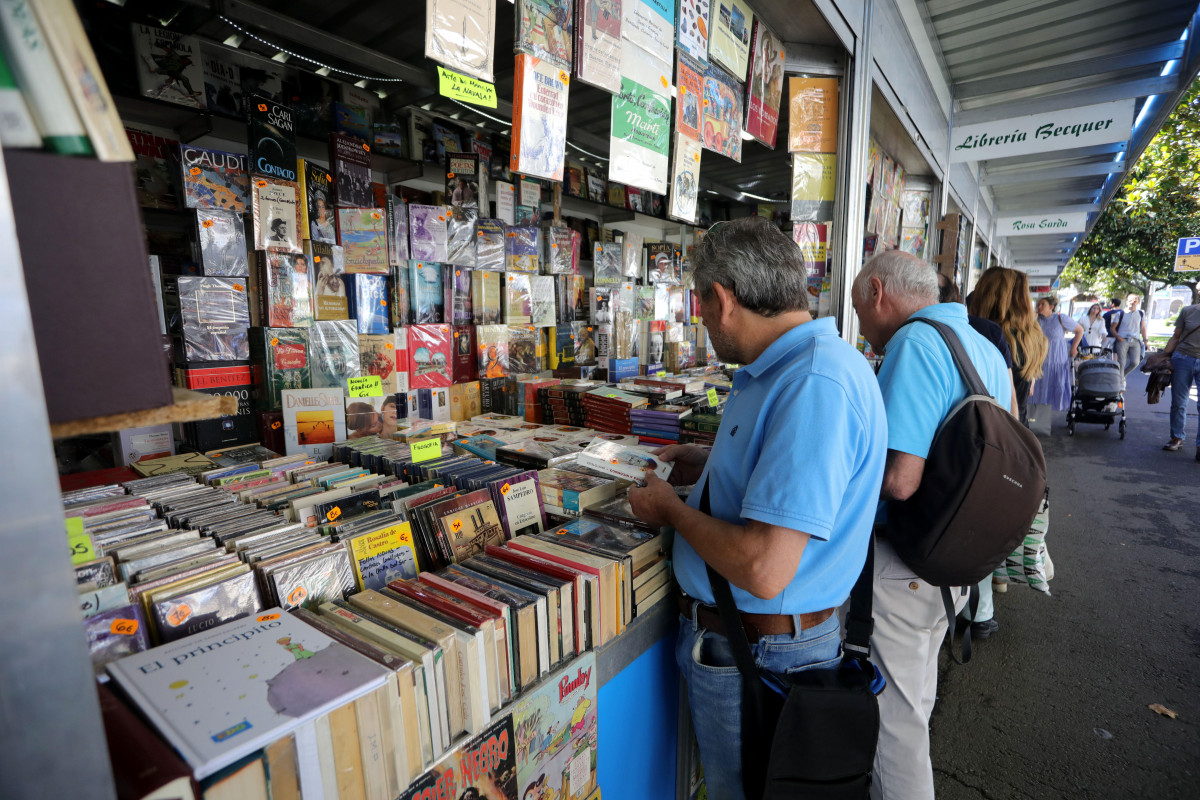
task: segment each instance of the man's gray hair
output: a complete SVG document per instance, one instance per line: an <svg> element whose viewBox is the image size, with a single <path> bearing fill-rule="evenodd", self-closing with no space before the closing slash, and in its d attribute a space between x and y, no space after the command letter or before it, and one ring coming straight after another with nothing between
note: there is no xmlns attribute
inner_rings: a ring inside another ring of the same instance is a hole
<svg viewBox="0 0 1200 800"><path fill-rule="evenodd" d="M869 280L873 277L878 278L886 291L891 295L923 304L931 304L939 302L939 288L936 270L932 265L910 254L895 250L889 250L873 257L863 266L854 283L854 296L861 303L869 298Z"/></svg>
<svg viewBox="0 0 1200 800"><path fill-rule="evenodd" d="M703 299L710 297L713 283L718 283L731 291L744 308L770 318L789 311L807 311L809 307L807 272L799 247L764 217L753 216L715 224L692 252L693 286Z"/></svg>

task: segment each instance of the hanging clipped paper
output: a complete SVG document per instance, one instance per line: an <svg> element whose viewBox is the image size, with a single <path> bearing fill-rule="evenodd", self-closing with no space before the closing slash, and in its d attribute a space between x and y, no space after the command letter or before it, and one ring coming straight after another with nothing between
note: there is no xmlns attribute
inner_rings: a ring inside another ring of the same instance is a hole
<svg viewBox="0 0 1200 800"><path fill-rule="evenodd" d="M698 184L701 155L701 146L699 142L687 136L681 131L677 131L675 137L668 213L671 218L694 224L697 216Z"/></svg>
<svg viewBox="0 0 1200 800"><path fill-rule="evenodd" d="M439 66L439 93L443 96L463 102L488 108L497 108L497 97L495 85L464 75L460 74Z"/></svg>
<svg viewBox="0 0 1200 800"><path fill-rule="evenodd" d="M808 78L792 76L789 80L789 151L797 152L836 153L838 130L838 78Z"/></svg>
<svg viewBox="0 0 1200 800"><path fill-rule="evenodd" d="M348 379L348 396L353 397L379 397L383 396L382 379L377 375L370 375L368 376Z"/></svg>
<svg viewBox="0 0 1200 800"><path fill-rule="evenodd" d="M427 0L425 56L440 62L457 71L489 82L493 80L493 60L496 10L494 0Z"/></svg>
<svg viewBox="0 0 1200 800"><path fill-rule="evenodd" d="M622 16L621 35L624 40L638 46L648 53L659 54L663 57L669 58L675 43L675 0L624 0L621 10ZM626 66L622 64L623 75ZM622 50L622 60L626 51Z"/></svg>
<svg viewBox="0 0 1200 800"><path fill-rule="evenodd" d="M577 10L576 29L578 33L575 45L576 79L615 94L620 91L622 8L616 4L606 4L600 0L579 0L576 6Z"/></svg>
<svg viewBox="0 0 1200 800"><path fill-rule="evenodd" d="M704 148L741 162L744 95L742 83L713 62L704 73L701 104L702 142Z"/></svg>
<svg viewBox="0 0 1200 800"><path fill-rule="evenodd" d="M833 216L833 206L835 195L836 155L799 153L793 156L792 193L792 220L814 222L831 220Z"/></svg>
<svg viewBox="0 0 1200 800"><path fill-rule="evenodd" d="M754 24L750 62L750 77L747 89L747 106L745 126L747 133L768 147L775 148L783 83L785 53L782 41L757 18Z"/></svg>
<svg viewBox="0 0 1200 800"><path fill-rule="evenodd" d="M510 169L521 174L557 181L562 181L565 157L567 104L570 76L565 70L550 62L523 53L516 56L516 74L514 86L514 116L510 157Z"/></svg>
<svg viewBox="0 0 1200 800"><path fill-rule="evenodd" d="M668 79L669 65L658 60L627 40L623 43L621 92L613 97L610 145L609 180L661 194L667 193L671 111Z"/></svg>

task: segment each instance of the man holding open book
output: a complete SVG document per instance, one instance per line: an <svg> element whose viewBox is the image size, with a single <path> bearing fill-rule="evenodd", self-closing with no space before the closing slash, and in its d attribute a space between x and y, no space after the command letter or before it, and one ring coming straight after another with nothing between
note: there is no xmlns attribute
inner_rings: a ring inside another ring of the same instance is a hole
<svg viewBox="0 0 1200 800"><path fill-rule="evenodd" d="M657 451L662 459L675 462L671 483L697 485L685 504L663 480L647 473L645 488L631 488L629 502L639 518L677 529L673 558L674 573L683 591L676 658L685 679L709 794L714 800L743 799L741 676L734 662L706 572L706 562L728 580L759 668L779 674L837 663L840 645L838 609L846 600L863 567L884 468L887 435L885 413L877 382L864 358L839 337L833 318L814 320L809 313L806 270L796 245L764 219L752 217L714 225L693 254L695 287L710 340L721 361L746 365L736 375L712 452L690 445L672 445ZM708 494L708 514L700 510L702 495Z"/></svg>

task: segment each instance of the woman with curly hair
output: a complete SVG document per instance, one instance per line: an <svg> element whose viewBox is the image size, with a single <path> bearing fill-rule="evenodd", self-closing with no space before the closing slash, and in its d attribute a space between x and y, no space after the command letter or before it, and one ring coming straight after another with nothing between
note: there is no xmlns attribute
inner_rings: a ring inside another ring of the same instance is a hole
<svg viewBox="0 0 1200 800"><path fill-rule="evenodd" d="M1030 297L1026 273L1001 267L993 267L984 271L974 291L968 299L970 314L993 321L1001 327L1012 355L1014 384L1021 423L1027 424L1027 405L1035 383L1042 375L1049 343L1036 319Z"/></svg>

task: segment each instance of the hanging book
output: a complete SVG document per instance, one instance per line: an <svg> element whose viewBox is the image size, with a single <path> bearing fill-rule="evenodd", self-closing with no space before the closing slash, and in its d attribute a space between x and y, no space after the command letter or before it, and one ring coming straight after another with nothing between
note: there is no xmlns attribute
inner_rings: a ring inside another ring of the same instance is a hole
<svg viewBox="0 0 1200 800"><path fill-rule="evenodd" d="M534 273L538 272L539 262L539 229L535 227L525 226L510 227L506 233L506 266L509 271Z"/></svg>
<svg viewBox="0 0 1200 800"><path fill-rule="evenodd" d="M454 70L487 82L493 82L493 53L495 37L495 0L426 0L426 15L425 56L441 63Z"/></svg>
<svg viewBox="0 0 1200 800"><path fill-rule="evenodd" d="M502 319L502 272L475 270L470 273L471 279L472 309L472 322L477 325L484 326L491 326L500 323Z"/></svg>
<svg viewBox="0 0 1200 800"><path fill-rule="evenodd" d="M570 71L572 64L573 16L571 5L579 0L515 0L516 24L515 52L529 55L548 62L561 69Z"/></svg>
<svg viewBox="0 0 1200 800"><path fill-rule="evenodd" d="M350 273L371 273L387 275L388 270L387 236L385 210L376 208L338 208L338 215L341 243L345 259L345 272Z"/></svg>
<svg viewBox="0 0 1200 800"><path fill-rule="evenodd" d="M374 198L371 186L370 147L366 141L350 134L334 132L329 135L329 158L336 188L336 204L341 207L353 207L366 208L374 205Z"/></svg>
<svg viewBox="0 0 1200 800"><path fill-rule="evenodd" d="M702 103L704 102L703 85L703 67L699 67L681 54L677 60L676 83L677 89L675 123L677 133L699 142L701 138Z"/></svg>
<svg viewBox="0 0 1200 800"><path fill-rule="evenodd" d="M240 276L250 274L244 226L241 215L230 211L197 209L197 233L200 246L202 273L208 276Z"/></svg>
<svg viewBox="0 0 1200 800"><path fill-rule="evenodd" d="M476 268L476 240L475 231L478 209L474 207L465 207L447 206L447 252L446 263L470 269Z"/></svg>
<svg viewBox="0 0 1200 800"><path fill-rule="evenodd" d="M395 266L407 265L409 254L408 208L403 199L393 194L388 196L385 209L387 218L388 254L389 266Z"/></svg>
<svg viewBox="0 0 1200 800"><path fill-rule="evenodd" d="M775 148L784 76L785 53L782 41L759 18L754 23L750 61L750 75L747 89L746 131L757 140L771 148Z"/></svg>
<svg viewBox="0 0 1200 800"><path fill-rule="evenodd" d="M315 241L333 244L337 244L337 231L333 211L333 189L332 176L328 171L309 160L304 158L299 172L301 179L301 189L303 201L301 220L301 228L307 238Z"/></svg>
<svg viewBox="0 0 1200 800"><path fill-rule="evenodd" d="M623 277L623 249L620 243L596 243L593 260L594 272L594 282L597 286L604 285L615 285L621 283ZM593 321L597 321L593 316Z"/></svg>
<svg viewBox="0 0 1200 800"><path fill-rule="evenodd" d="M728 157L740 163L742 144L741 134L742 126L743 95L742 84L734 79L724 70L715 64L710 64L704 75L702 99L701 103L702 141L704 148Z"/></svg>
<svg viewBox="0 0 1200 800"><path fill-rule="evenodd" d="M215 48L212 44L201 42L202 65L206 100L208 110L225 116L240 117L245 115L244 99L240 66L230 62L227 50Z"/></svg>
<svg viewBox="0 0 1200 800"><path fill-rule="evenodd" d="M179 141L168 139L146 130L126 128L125 132L135 154L135 176L139 207L176 210L182 207L177 186L179 173L178 156Z"/></svg>
<svg viewBox="0 0 1200 800"><path fill-rule="evenodd" d="M186 206L190 208L213 209L242 213L246 211L249 191L246 155L185 145L180 145L180 163Z"/></svg>
<svg viewBox="0 0 1200 800"><path fill-rule="evenodd" d="M252 173L290 182L297 182L296 168L297 164L295 142L295 118L291 109L262 96L255 95L248 98L249 129L248 133L249 149L249 166Z"/></svg>
<svg viewBox="0 0 1200 800"><path fill-rule="evenodd" d="M409 260L409 292L413 323L419 324L444 323L444 299L441 267L439 263L415 260Z"/></svg>
<svg viewBox="0 0 1200 800"><path fill-rule="evenodd" d="M509 273L505 277L505 289L504 322L510 325L527 325L531 323L532 317L532 288L530 275Z"/></svg>
<svg viewBox="0 0 1200 800"><path fill-rule="evenodd" d="M249 357L247 330L249 326L249 308L243 279L235 278L179 276L164 281L164 303L172 330L182 333L184 361L215 361L244 360Z"/></svg>
<svg viewBox="0 0 1200 800"><path fill-rule="evenodd" d="M299 192L297 183L255 177L252 182L252 193L254 248L260 250L275 250L297 253L303 252L300 233Z"/></svg>
<svg viewBox="0 0 1200 800"><path fill-rule="evenodd" d="M451 326L447 324L411 325L408 332L411 364L410 385L413 389L447 387L453 385L452 364L454 349L453 336Z"/></svg>
<svg viewBox="0 0 1200 800"><path fill-rule="evenodd" d="M308 260L306 256L274 252L257 252L258 280L259 318L262 325L268 327L308 327L312 322L312 314Z"/></svg>
<svg viewBox="0 0 1200 800"><path fill-rule="evenodd" d="M349 378L361 377L357 330L355 320L315 321L310 328L309 339L309 360L312 388L346 388Z"/></svg>
<svg viewBox="0 0 1200 800"><path fill-rule="evenodd" d="M667 190L671 117L670 84L665 63L647 53L627 40L623 45L621 91L612 98L611 130L609 154L609 180L664 194Z"/></svg>
<svg viewBox="0 0 1200 800"><path fill-rule="evenodd" d="M505 266L505 224L497 219L479 219L476 224L476 262L475 269L480 270L503 270Z"/></svg>
<svg viewBox="0 0 1200 800"><path fill-rule="evenodd" d="M204 109L204 81L199 42L196 37L184 35L161 28L144 25L133 25L134 46L141 94L146 97L199 109Z"/></svg>
<svg viewBox="0 0 1200 800"><path fill-rule="evenodd" d="M622 21L621 34L623 39L639 47L646 53L652 54L665 61L669 61L675 44L675 3L671 0L625 0L622 4ZM622 61L626 51L622 51ZM626 65L622 64L623 72Z"/></svg>
<svg viewBox="0 0 1200 800"><path fill-rule="evenodd" d="M568 87L571 78L566 71L570 66L569 61L561 68L553 63L523 53L516 55L516 74L514 88L514 116L510 166L513 171L554 181L562 181L565 153Z"/></svg>
<svg viewBox="0 0 1200 800"><path fill-rule="evenodd" d="M836 165L837 156L832 154L794 153L793 157L791 218L795 222L805 221L816 222L832 220L835 195Z"/></svg>
<svg viewBox="0 0 1200 800"><path fill-rule="evenodd" d="M318 320L343 320L348 318L348 300L344 280L344 258L334 257L342 251L341 247L322 242L314 242L310 240L305 242L305 252L315 275L313 286L314 302L314 318Z"/></svg>
<svg viewBox="0 0 1200 800"><path fill-rule="evenodd" d="M446 209L442 206L409 204L410 259L441 262L447 259L447 250Z"/></svg>
<svg viewBox="0 0 1200 800"><path fill-rule="evenodd" d="M578 0L577 7L575 50L576 67L575 74L578 80L615 94L620 91L621 45L621 25L622 3L609 0Z"/></svg>
<svg viewBox="0 0 1200 800"><path fill-rule="evenodd" d="M694 224L697 216L698 181L701 155L701 144L678 131L675 136L668 214L671 218Z"/></svg>
<svg viewBox="0 0 1200 800"><path fill-rule="evenodd" d="M446 175L445 192L447 201L450 206L479 208L479 156L473 153L459 153L449 152L446 157Z"/></svg>
<svg viewBox="0 0 1200 800"><path fill-rule="evenodd" d="M712 60L727 70L741 82L747 72L751 35L755 16L748 3L743 0L720 0L718 13L710 14L711 34L709 44L709 55Z"/></svg>
<svg viewBox="0 0 1200 800"><path fill-rule="evenodd" d="M836 153L838 132L838 78L807 78L792 76L789 80L789 152Z"/></svg>
<svg viewBox="0 0 1200 800"><path fill-rule="evenodd" d="M387 306L387 276L375 274L352 274L345 277L350 317L357 321L357 333L362 334L382 335L389 333L389 320Z"/></svg>
<svg viewBox="0 0 1200 800"><path fill-rule="evenodd" d="M710 25L710 0L679 0L677 34L677 42L679 50L699 62L703 68L708 64L709 35Z"/></svg>

